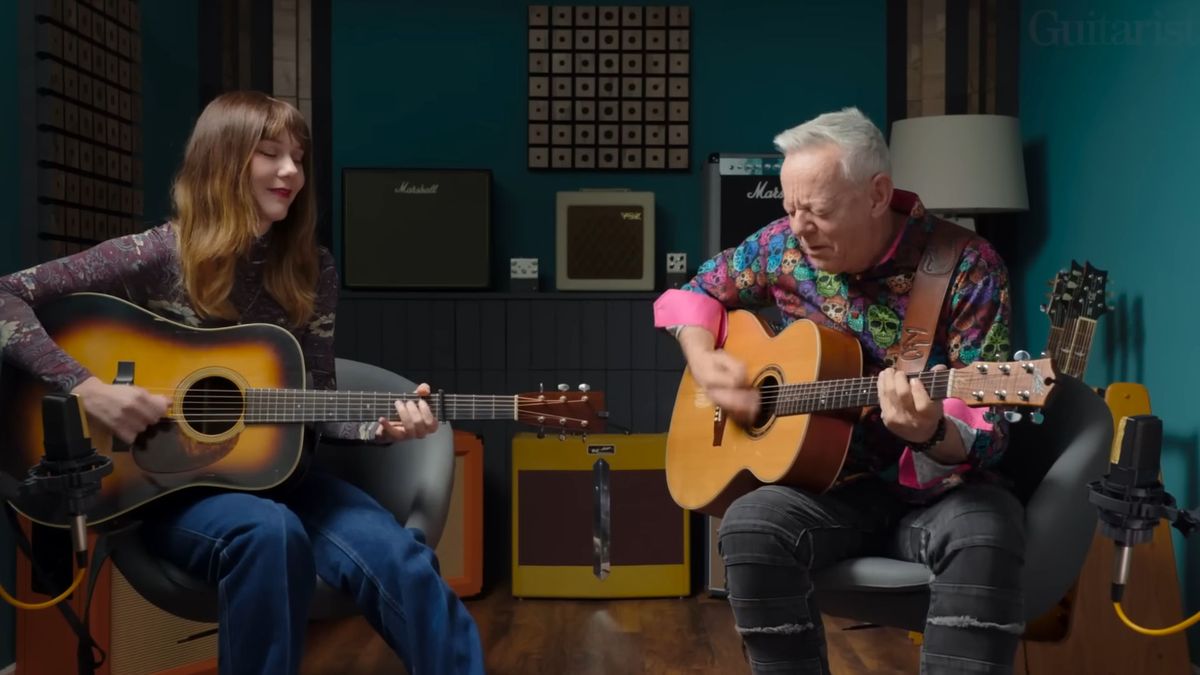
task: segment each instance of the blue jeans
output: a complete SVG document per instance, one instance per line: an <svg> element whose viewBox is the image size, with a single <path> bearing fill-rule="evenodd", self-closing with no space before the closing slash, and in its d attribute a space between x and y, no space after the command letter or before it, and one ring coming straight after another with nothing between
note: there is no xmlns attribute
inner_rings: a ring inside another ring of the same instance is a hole
<svg viewBox="0 0 1200 675"><path fill-rule="evenodd" d="M1017 644L1024 627L1021 576L1025 548L1024 509L1013 494L996 485L967 483L925 506L907 505L889 494L884 483L865 478L818 496L783 486L764 486L735 500L722 519L718 542L725 563L729 600L753 673L829 674L821 615L814 601L812 574L843 559L867 555L886 556L927 565L933 574L921 656L922 674L975 673L994 675L1011 673Z"/></svg>
<svg viewBox="0 0 1200 675"><path fill-rule="evenodd" d="M271 499L247 493L222 493L168 506L146 523L143 530L148 545L171 563L219 587L219 669L222 674L283 675L300 671L310 603L318 577L355 600L363 615L415 675L483 672L482 648L475 623L455 593L442 580L433 551L424 542L423 532L407 529L365 492L345 481L314 469L290 490Z"/></svg>

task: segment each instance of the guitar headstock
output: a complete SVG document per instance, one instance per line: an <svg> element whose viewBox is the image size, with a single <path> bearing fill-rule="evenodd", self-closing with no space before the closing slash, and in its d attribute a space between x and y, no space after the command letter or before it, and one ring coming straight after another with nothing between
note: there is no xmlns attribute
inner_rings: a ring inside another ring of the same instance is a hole
<svg viewBox="0 0 1200 675"><path fill-rule="evenodd" d="M1052 283L1052 289L1047 304L1042 307L1042 311L1048 315L1052 326L1062 328L1065 324L1071 307L1075 300L1075 290L1078 281L1073 280L1068 272L1064 270L1057 273Z"/></svg>
<svg viewBox="0 0 1200 675"><path fill-rule="evenodd" d="M1025 352L1018 352L1016 360L1007 362L990 362L978 361L964 367L951 371L948 393L950 397L959 399L971 406L1000 406L1039 407L1044 406L1054 387L1057 374L1050 358L1032 359Z"/></svg>
<svg viewBox="0 0 1200 675"><path fill-rule="evenodd" d="M1107 272L1094 267L1087 261L1081 271L1079 286L1080 317L1096 320L1109 311L1107 300ZM1077 262L1072 264L1077 267Z"/></svg>
<svg viewBox="0 0 1200 675"><path fill-rule="evenodd" d="M1048 303L1041 308L1050 318L1052 327L1064 328L1071 319L1084 318L1096 320L1109 311L1107 300L1107 271L1098 269L1086 261L1083 265L1072 259L1070 270L1063 270L1057 273L1053 281Z"/></svg>
<svg viewBox="0 0 1200 675"><path fill-rule="evenodd" d="M603 433L609 413L604 408L604 392L592 391L588 384L579 384L574 392L567 384L559 384L556 391L547 392L543 391L518 394L516 398L516 413L518 422L537 427L540 438L548 430L557 432L561 440L569 434Z"/></svg>

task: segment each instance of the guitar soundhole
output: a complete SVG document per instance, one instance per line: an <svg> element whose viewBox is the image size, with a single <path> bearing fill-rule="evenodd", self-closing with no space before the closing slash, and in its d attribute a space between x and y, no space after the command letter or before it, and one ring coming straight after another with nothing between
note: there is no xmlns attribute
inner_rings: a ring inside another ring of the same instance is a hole
<svg viewBox="0 0 1200 675"><path fill-rule="evenodd" d="M242 394L233 381L220 377L206 377L195 382L188 390L183 399L183 415L189 426L200 434L215 436L224 433L232 428L242 416L244 408Z"/></svg>
<svg viewBox="0 0 1200 675"><path fill-rule="evenodd" d="M754 419L752 427L756 430L762 430L769 425L776 413L779 396L779 390L780 380L773 375L767 374L757 384L760 395L760 407L758 416Z"/></svg>

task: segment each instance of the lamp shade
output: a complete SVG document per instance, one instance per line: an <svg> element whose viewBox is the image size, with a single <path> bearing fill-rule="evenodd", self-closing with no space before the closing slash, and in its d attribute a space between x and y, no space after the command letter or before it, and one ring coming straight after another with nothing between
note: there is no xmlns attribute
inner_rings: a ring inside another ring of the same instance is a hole
<svg viewBox="0 0 1200 675"><path fill-rule="evenodd" d="M1028 210L1028 204L1019 119L998 115L964 114L959 115L929 116L900 120L893 123L890 146L893 182L897 188L916 192L929 211L951 214L977 214Z"/></svg>

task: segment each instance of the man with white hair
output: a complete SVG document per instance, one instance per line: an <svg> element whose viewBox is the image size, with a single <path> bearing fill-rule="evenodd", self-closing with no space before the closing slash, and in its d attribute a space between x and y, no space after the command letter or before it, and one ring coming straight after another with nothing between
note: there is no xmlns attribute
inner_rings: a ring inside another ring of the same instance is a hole
<svg viewBox="0 0 1200 675"><path fill-rule="evenodd" d="M1004 421L990 422L957 400L933 401L919 381L892 367L901 353L901 326L912 307L914 278L927 244L953 225L936 226L916 195L893 187L888 149L879 129L856 108L823 114L778 135L774 142L785 157L781 172L784 216L704 263L689 284L663 294L655 304L655 324L676 334L694 379L713 402L736 419L752 419L759 407L759 393L749 386L745 366L723 350L726 310L777 305L787 323L802 317L854 336L862 346L865 374L878 374L879 407L865 410L854 431L849 454L837 486L820 495L784 485L765 485L735 500L724 515L719 535L731 605L753 673L829 673L823 630L810 575L844 558L881 554L924 564L934 573L921 657L921 673L1009 673L1024 623L1020 581L1024 550L1023 505L989 471L1002 455L1006 438ZM941 305L927 365L961 367L981 358L1008 359L1009 285L1005 265L985 239L960 231L965 241Z"/></svg>

